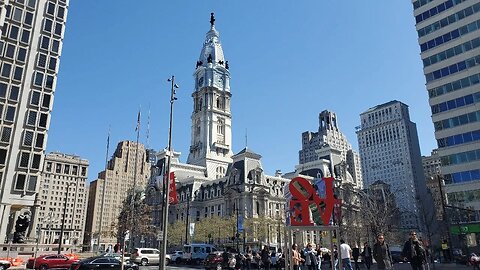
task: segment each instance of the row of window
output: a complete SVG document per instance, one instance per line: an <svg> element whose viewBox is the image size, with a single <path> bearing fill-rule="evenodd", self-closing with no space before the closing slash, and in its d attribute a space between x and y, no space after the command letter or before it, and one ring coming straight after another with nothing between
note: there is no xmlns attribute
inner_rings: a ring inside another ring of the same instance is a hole
<svg viewBox="0 0 480 270"><path fill-rule="evenodd" d="M439 53L423 59L423 63L424 67L426 67L436 63L463 53L469 51L478 47L480 47L480 38L476 38L472 40L448 49Z"/></svg>
<svg viewBox="0 0 480 270"><path fill-rule="evenodd" d="M6 121L11 122L13 123L15 119L16 109L16 107L11 105L5 106L5 113L4 110L4 104L0 104L0 120L2 117L2 113L4 113L3 115L3 119Z"/></svg>
<svg viewBox="0 0 480 270"><path fill-rule="evenodd" d="M53 38L46 36L43 35L41 39L40 46L40 48L47 51L52 52L58 53L60 48L60 41L54 38Z"/></svg>
<svg viewBox="0 0 480 270"><path fill-rule="evenodd" d="M446 166L451 165L466 163L476 161L480 159L480 149L476 149L478 150L473 150L465 152L453 154L446 156L441 157L441 160L442 166Z"/></svg>
<svg viewBox="0 0 480 270"><path fill-rule="evenodd" d="M476 122L480 121L480 111L476 111L471 113L465 114L451 118L435 122L434 121L434 125L435 131L438 131L463 125L470 123Z"/></svg>
<svg viewBox="0 0 480 270"><path fill-rule="evenodd" d="M451 40L453 40L459 37L475 31L479 29L480 27L480 20L471 23L467 25L465 25L459 28L440 36L421 44L420 46L421 50L421 52L431 49Z"/></svg>
<svg viewBox="0 0 480 270"><path fill-rule="evenodd" d="M399 130L398 126L394 128L393 127L386 130L382 130L371 134L367 134L366 133L365 138L366 148L375 144L387 142L398 139L400 137L399 134Z"/></svg>
<svg viewBox="0 0 480 270"><path fill-rule="evenodd" d="M468 132L447 137L443 138L437 139L437 144L439 148L449 147L450 146L457 145L480 140L480 130L476 130L474 131Z"/></svg>
<svg viewBox="0 0 480 270"><path fill-rule="evenodd" d="M475 85L479 83L480 83L480 73L476 74L451 82L445 84L428 90L430 99L431 98L436 97L451 92Z"/></svg>
<svg viewBox="0 0 480 270"><path fill-rule="evenodd" d="M6 18L11 18L13 22L18 22L20 25L23 21L24 26L30 26L30 28L33 24L33 19L34 15L32 12L24 10L18 7L12 7L11 5L7 5L5 9L6 9ZM13 8L13 13L12 11Z"/></svg>
<svg viewBox="0 0 480 270"><path fill-rule="evenodd" d="M432 115L433 114L435 114L454 109L468 105L479 102L480 100L480 92L476 92L478 93L471 94L451 100L444 102L431 106Z"/></svg>
<svg viewBox="0 0 480 270"><path fill-rule="evenodd" d="M74 175L78 175L78 168L80 168L76 165L72 165L59 163L55 163L55 169L55 173L61 173ZM50 162L46 162L45 172L52 172L53 167L54 163ZM86 167L80 166L81 176L86 176Z"/></svg>
<svg viewBox="0 0 480 270"><path fill-rule="evenodd" d="M480 180L480 169L477 169L473 170L467 171L452 173L454 174L445 174L444 177L445 184L459 183L472 181L479 180Z"/></svg>
<svg viewBox="0 0 480 270"><path fill-rule="evenodd" d="M12 64L4 62L1 69L0 74L1 77L8 79L11 77L13 80L20 81L22 80L23 72L23 67L19 66L13 66ZM13 72L13 77L12 74L12 70Z"/></svg>
<svg viewBox="0 0 480 270"><path fill-rule="evenodd" d="M19 159L19 163L18 167L23 168L28 168L37 169L37 171L40 167L41 156L42 155L29 152L21 152Z"/></svg>
<svg viewBox="0 0 480 270"><path fill-rule="evenodd" d="M2 131L0 138L0 142L7 143L11 142L10 141L11 136L12 132L12 128L11 127L3 126Z"/></svg>
<svg viewBox="0 0 480 270"><path fill-rule="evenodd" d="M20 87L19 89L19 87L15 85L11 85L10 90L9 92L8 89L8 85L4 83L0 82L0 98L2 98L6 99L8 93L8 99L11 101L17 102L19 98ZM1 112L4 111L0 109L0 115L1 117Z"/></svg>
<svg viewBox="0 0 480 270"><path fill-rule="evenodd" d="M55 22L55 24L52 20L45 18L44 21L43 31L47 33L52 33L56 35L61 36L62 32L63 26L62 22ZM55 27L52 26L55 25Z"/></svg>
<svg viewBox="0 0 480 270"><path fill-rule="evenodd" d="M427 83L431 81L445 77L449 75L454 74L463 70L474 67L480 64L480 55L478 55L478 56L467 59L435 71L425 74L426 79Z"/></svg>
<svg viewBox="0 0 480 270"><path fill-rule="evenodd" d="M20 62L25 63L26 57L27 49L10 43L5 43L1 41L0 42L0 55L3 55L6 59L16 60Z"/></svg>
<svg viewBox="0 0 480 270"><path fill-rule="evenodd" d="M434 0L418 0L412 3L412 4L414 8L414 9L418 9L418 8L427 4L433 1L436 1Z"/></svg>
<svg viewBox="0 0 480 270"><path fill-rule="evenodd" d="M421 37L431 33L444 27L450 24L452 24L471 15L480 11L480 3L478 3L474 5L466 8L449 16L418 30L417 32L419 37Z"/></svg>
<svg viewBox="0 0 480 270"><path fill-rule="evenodd" d="M36 0L16 0L16 3L18 4L27 5L25 6L31 9L35 9L36 5ZM63 1L65 0L61 0Z"/></svg>
<svg viewBox="0 0 480 270"><path fill-rule="evenodd" d="M15 41L19 41L24 44L28 44L30 40L30 37L31 31L27 29L22 29L19 27L15 25L10 25L10 28L8 23L5 23L2 30L3 36L7 37L12 40ZM7 30L9 29L10 31Z"/></svg>
<svg viewBox="0 0 480 270"><path fill-rule="evenodd" d="M56 78L52 75L42 73L44 72L36 71L34 77L33 85L41 88L44 87L48 89L53 89L54 79Z"/></svg>
<svg viewBox="0 0 480 270"><path fill-rule="evenodd" d="M58 5L54 5L56 4L52 2L48 2L46 9L46 14L57 18L63 20L64 20L66 11L66 9L64 6Z"/></svg>
<svg viewBox="0 0 480 270"><path fill-rule="evenodd" d="M446 10L451 8L455 5L457 5L467 0L449 0L428 10L420 14L415 17L416 21L417 24L423 21Z"/></svg>
<svg viewBox="0 0 480 270"><path fill-rule="evenodd" d="M480 201L480 192L479 188L474 190L470 190L455 192L449 193L447 194L448 198L448 202L451 204L469 202L469 203L473 202L477 202ZM458 222L468 222L475 221L478 219L473 215L466 214L462 214L452 218L458 218Z"/></svg>
<svg viewBox="0 0 480 270"><path fill-rule="evenodd" d="M20 174L17 174L16 180L14 184L14 190L20 191L24 191L24 190L32 192L35 192L36 190L37 181L38 177L34 175L29 175L27 180L27 176L28 175L19 173Z"/></svg>

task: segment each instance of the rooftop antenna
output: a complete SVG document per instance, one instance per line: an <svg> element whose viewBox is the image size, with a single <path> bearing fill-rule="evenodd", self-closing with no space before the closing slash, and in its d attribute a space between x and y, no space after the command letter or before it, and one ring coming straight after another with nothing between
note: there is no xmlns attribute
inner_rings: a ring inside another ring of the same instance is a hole
<svg viewBox="0 0 480 270"><path fill-rule="evenodd" d="M249 147L248 146L248 128L246 128L245 131L245 148Z"/></svg>
<svg viewBox="0 0 480 270"><path fill-rule="evenodd" d="M150 137L149 132L150 134L150 112L151 114L150 107L150 103L149 105L147 121L146 139L146 149L149 149L149 141Z"/></svg>

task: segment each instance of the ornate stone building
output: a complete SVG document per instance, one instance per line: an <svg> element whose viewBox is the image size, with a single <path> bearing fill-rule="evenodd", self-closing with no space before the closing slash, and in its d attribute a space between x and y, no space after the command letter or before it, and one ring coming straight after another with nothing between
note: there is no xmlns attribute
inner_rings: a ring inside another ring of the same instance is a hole
<svg viewBox="0 0 480 270"><path fill-rule="evenodd" d="M237 241L242 240L241 248L247 243L266 244L277 247L281 240L272 233L260 235L254 221L258 219L280 220L284 215L283 187L290 181L277 175L271 176L264 174L260 155L247 148L234 155L232 149L232 126L230 78L229 65L224 56L218 33L215 27L213 13L210 21L211 25L206 37L194 74L195 86L192 94L193 104L191 131L191 144L186 164L179 161L180 153L174 152L170 168L175 174L179 203L169 207L168 219L171 224L180 221L185 221L185 227L209 217L220 217L225 219L234 216L238 223L228 230L232 232L223 240L236 236ZM158 228L161 223L161 186L157 183L162 182L160 177L153 177L147 191L147 202L153 206L153 222ZM167 150L157 153L159 171L163 171L164 162L168 157ZM220 236L211 237L220 240ZM274 228L267 224L269 230ZM173 245L181 243L168 243Z"/></svg>

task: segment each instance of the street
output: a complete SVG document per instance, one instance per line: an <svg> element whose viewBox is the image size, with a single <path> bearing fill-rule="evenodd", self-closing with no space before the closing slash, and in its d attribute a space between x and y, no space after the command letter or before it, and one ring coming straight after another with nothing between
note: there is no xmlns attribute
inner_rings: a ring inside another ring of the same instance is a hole
<svg viewBox="0 0 480 270"><path fill-rule="evenodd" d="M458 264L434 264L436 266L430 265L429 269L425 268L425 270L442 270L465 269L472 269L472 267ZM171 265L167 266L167 270L177 270L198 269L204 269L202 265L195 266L187 265ZM394 270L410 270L411 268L408 263L398 263L394 265ZM140 270L155 270L159 269L157 265L153 265L149 266L140 266ZM322 265L322 270L328 270L328 263ZM377 270L375 263L371 268L371 270ZM366 269L364 265L360 265L360 270ZM273 270L276 268L271 268Z"/></svg>

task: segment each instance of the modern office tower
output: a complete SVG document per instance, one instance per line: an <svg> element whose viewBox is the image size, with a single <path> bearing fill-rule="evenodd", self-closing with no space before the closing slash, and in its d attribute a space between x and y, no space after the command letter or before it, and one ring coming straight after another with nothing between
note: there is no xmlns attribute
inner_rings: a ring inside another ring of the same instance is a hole
<svg viewBox="0 0 480 270"><path fill-rule="evenodd" d="M36 199L37 211L35 217L35 224L40 227L39 243L44 244L58 244L62 222L64 225L62 243L67 248L73 248L78 245L80 247L83 242L87 204L88 168L89 164L88 160L83 159L78 156L54 152L45 155L44 170L40 179L40 190Z"/></svg>
<svg viewBox="0 0 480 270"><path fill-rule="evenodd" d="M442 221L443 217L443 207L446 200L442 201L442 195L445 199L444 189L444 185L443 180L441 177L441 161L436 149L432 151L430 156L422 156L422 161L424 172L425 177L426 185L432 196L437 219Z"/></svg>
<svg viewBox="0 0 480 270"><path fill-rule="evenodd" d="M111 236L117 233L117 228L118 218L125 200L134 187L144 189L149 181L151 166L150 162L143 144L130 141L123 141L118 143L116 150L108 163L107 170L99 173L98 178L90 183L87 215L84 242L87 245L97 246L98 242L98 235L100 231L100 249L104 250L108 245L117 243L117 238Z"/></svg>
<svg viewBox="0 0 480 270"><path fill-rule="evenodd" d="M298 172L303 174L307 173L305 170L301 169L302 165L314 162L325 157L321 149L333 149L339 152L338 155L340 159L337 161L333 161L332 166L336 165L343 161L348 165L347 170L351 176L354 184L359 188L363 186L360 158L357 152L353 151L351 145L344 134L339 129L336 113L324 109L319 115L319 127L318 132L307 131L302 133L302 148L299 152L299 164L297 170ZM325 159L331 159L330 156ZM326 155L330 155L328 152ZM310 175L314 177L316 175Z"/></svg>
<svg viewBox="0 0 480 270"><path fill-rule="evenodd" d="M4 243L7 239L13 239L16 223L20 215L33 215L33 207L43 164L54 94L55 90L67 14L68 0L49 1L45 0L1 0L0 5L0 27L1 31L0 48L0 202L0 242ZM31 223L31 217L26 232L27 236L34 237L35 229Z"/></svg>
<svg viewBox="0 0 480 270"><path fill-rule="evenodd" d="M476 210L480 210L480 179L480 111L477 104L480 99L480 2L476 0L460 0L432 1L418 0L413 2L416 25L423 64L432 116L441 164L441 170L446 185L445 189L450 203L463 207L472 207Z"/></svg>
<svg viewBox="0 0 480 270"><path fill-rule="evenodd" d="M368 188L373 183L381 181L389 185L391 190L396 196L396 203L401 212L401 227L405 229L414 228L421 229L420 215L418 199L425 195L426 190L417 133L416 124L410 121L408 106L401 102L395 100L371 108L361 114L361 124L358 128L357 134L363 174L364 188Z"/></svg>

